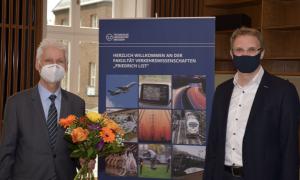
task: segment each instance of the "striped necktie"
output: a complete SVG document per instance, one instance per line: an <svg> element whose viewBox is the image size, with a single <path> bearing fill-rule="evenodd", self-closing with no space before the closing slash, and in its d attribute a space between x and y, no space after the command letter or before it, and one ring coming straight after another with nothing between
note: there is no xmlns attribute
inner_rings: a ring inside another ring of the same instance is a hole
<svg viewBox="0 0 300 180"><path fill-rule="evenodd" d="M49 135L49 141L52 149L54 149L54 147L56 139L57 123L57 110L55 106L55 103L56 95L53 95L53 94L49 96L50 101L51 99L51 104L49 108L47 122L48 131Z"/></svg>

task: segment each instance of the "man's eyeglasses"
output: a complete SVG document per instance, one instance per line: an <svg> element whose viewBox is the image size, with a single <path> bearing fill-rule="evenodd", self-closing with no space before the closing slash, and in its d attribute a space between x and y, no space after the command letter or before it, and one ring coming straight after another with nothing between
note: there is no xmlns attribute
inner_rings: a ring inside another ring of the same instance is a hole
<svg viewBox="0 0 300 180"><path fill-rule="evenodd" d="M248 55L252 56L257 55L261 50L262 52L262 48L256 48L252 47L254 48L250 48L246 50L241 48L236 48L232 49L233 54L237 56L244 55Z"/></svg>

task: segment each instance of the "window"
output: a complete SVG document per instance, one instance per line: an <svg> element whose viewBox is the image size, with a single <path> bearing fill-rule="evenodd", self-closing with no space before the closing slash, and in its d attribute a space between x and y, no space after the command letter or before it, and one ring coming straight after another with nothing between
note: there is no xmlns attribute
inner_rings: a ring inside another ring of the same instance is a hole
<svg viewBox="0 0 300 180"><path fill-rule="evenodd" d="M96 86L96 64L92 62L90 62L89 65L89 86L94 87Z"/></svg>
<svg viewBox="0 0 300 180"><path fill-rule="evenodd" d="M47 25L58 25L69 26L70 8L70 0L48 0L47 5Z"/></svg>
<svg viewBox="0 0 300 180"><path fill-rule="evenodd" d="M104 0L81 0L80 11L82 22L81 27L87 27L94 28L98 28L98 19L105 19L112 18L112 1ZM113 1L114 3L116 2L114 1Z"/></svg>
<svg viewBox="0 0 300 180"><path fill-rule="evenodd" d="M76 94L83 98L86 102L86 107L88 111L98 110L98 73L97 69L98 63L98 29L97 29L99 17L112 18L112 0L82 0L78 1L70 0L44 0L45 4L47 4L47 22L44 32L46 32L45 37L67 41L69 49L69 64L68 73L62 82L62 86L63 88Z"/></svg>
<svg viewBox="0 0 300 180"><path fill-rule="evenodd" d="M64 25L64 26L68 25L68 23L66 19L61 19L61 23L58 25Z"/></svg>
<svg viewBox="0 0 300 180"><path fill-rule="evenodd" d="M84 99L86 103L86 107L87 111L98 111L98 73L97 69L98 63L98 50L99 46L98 41L98 19L105 19L112 18L112 3L115 3L117 17L122 16L122 12L135 12L132 8L137 7L132 2L136 3L139 1L123 0L43 0L44 9L47 9L47 16L44 17L44 22L47 22L44 26L44 37L49 38L62 40L68 42L69 56L68 73L62 82L62 88L72 92L78 95ZM139 4L143 7L150 7L150 0L147 0L149 3ZM97 164L93 174L98 174ZM129 17L124 14L124 17ZM129 6L124 6L125 4ZM130 10L126 9L131 8Z"/></svg>
<svg viewBox="0 0 300 180"><path fill-rule="evenodd" d="M124 0L43 0L44 9L47 9L47 16L44 17L44 22L47 22L44 26L44 37L49 38L62 40L68 42L69 56L68 73L62 83L63 88L76 94L83 98L86 102L86 106L87 110L98 111L98 67L98 60L99 54L98 50L99 46L98 41L98 19L105 19L112 18L112 4L114 4L114 16L118 18L133 18L137 16L142 17L150 17L150 10L151 0L140 1ZM95 95L89 96L87 92L92 92L87 90L91 85L95 91ZM94 63L94 65L90 65L89 63Z"/></svg>
<svg viewBox="0 0 300 180"><path fill-rule="evenodd" d="M92 14L90 17L90 26L94 28L97 28L98 26L98 19L96 14Z"/></svg>
<svg viewBox="0 0 300 180"><path fill-rule="evenodd" d="M47 5L47 16L44 21L48 23L45 26L44 32L46 32L45 37L49 38L62 40L68 42L69 57L68 72L62 82L61 87L78 95L84 99L86 103L86 107L87 111L98 111L98 99L97 95L98 83L97 79L98 75L97 69L98 55L98 29L95 29L98 25L97 13L103 14L107 18L112 18L112 0L83 0L79 1L71 0L44 0L44 4ZM98 174L97 164L93 174ZM94 27L92 28L86 28L87 27ZM81 28L83 25L85 28ZM92 14L95 16L90 16Z"/></svg>

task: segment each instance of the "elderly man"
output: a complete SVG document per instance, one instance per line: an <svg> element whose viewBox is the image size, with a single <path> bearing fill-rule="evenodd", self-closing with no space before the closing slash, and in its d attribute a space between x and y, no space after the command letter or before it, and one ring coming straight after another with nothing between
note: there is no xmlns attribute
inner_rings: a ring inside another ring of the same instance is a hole
<svg viewBox="0 0 300 180"><path fill-rule="evenodd" d="M63 138L64 134L64 129L58 126L57 123L60 117L65 117L70 114L81 116L85 114L85 102L78 96L61 89L60 84L67 70L67 52L66 48L62 43L53 40L45 39L41 43L37 50L35 68L40 74L40 80L37 86L18 93L7 100L5 109L4 120L4 133L0 143L0 179L3 180L11 179L16 180L70 180L74 178L76 171L77 160L70 158L67 141Z"/></svg>

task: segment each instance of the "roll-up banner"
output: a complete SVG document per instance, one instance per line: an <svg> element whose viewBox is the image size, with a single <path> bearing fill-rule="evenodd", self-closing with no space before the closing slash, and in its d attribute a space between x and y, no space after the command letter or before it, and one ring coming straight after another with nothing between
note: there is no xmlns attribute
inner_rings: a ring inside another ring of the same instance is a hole
<svg viewBox="0 0 300 180"><path fill-rule="evenodd" d="M203 173L206 140L214 89L215 17L205 18L167 18L145 19L114 19L100 20L99 45L99 112L106 112L125 130L125 153L111 155L102 160L100 164L99 177L106 180L165 179L200 179Z"/></svg>

